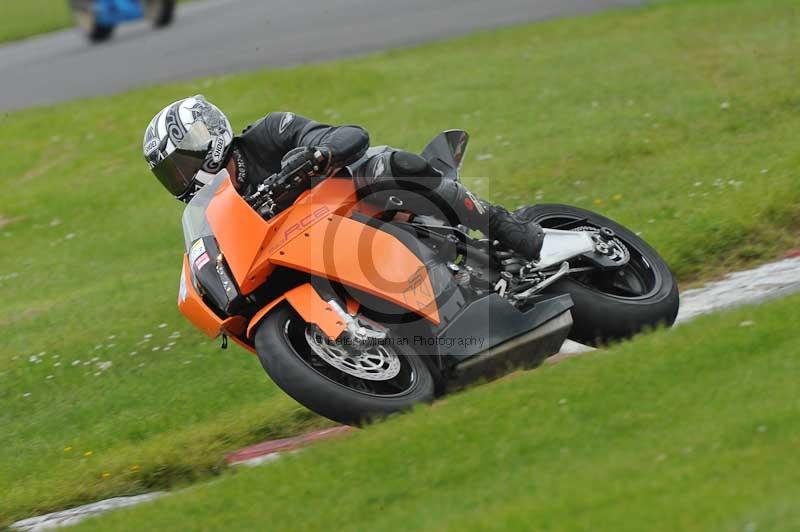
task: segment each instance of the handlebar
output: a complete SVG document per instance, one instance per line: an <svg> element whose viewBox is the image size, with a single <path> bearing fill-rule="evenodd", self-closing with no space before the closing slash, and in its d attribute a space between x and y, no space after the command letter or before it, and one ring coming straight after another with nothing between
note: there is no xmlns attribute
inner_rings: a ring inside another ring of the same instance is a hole
<svg viewBox="0 0 800 532"><path fill-rule="evenodd" d="M255 193L245 198L252 207L264 217L270 217L276 214L276 208L280 207L293 192L308 188L312 177L320 175L322 168L326 167L331 155L320 149L300 148L288 154L282 162L283 165L281 171L266 178L257 188Z"/></svg>

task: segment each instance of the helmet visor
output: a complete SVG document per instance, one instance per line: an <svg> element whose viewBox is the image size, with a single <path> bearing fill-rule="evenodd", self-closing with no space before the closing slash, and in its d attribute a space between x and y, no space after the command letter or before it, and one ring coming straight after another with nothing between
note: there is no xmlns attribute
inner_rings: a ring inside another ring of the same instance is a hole
<svg viewBox="0 0 800 532"><path fill-rule="evenodd" d="M207 127L202 122L195 122L173 152L160 161L151 170L166 189L176 196L181 196L194 184L196 175L200 170L205 162L212 139Z"/></svg>

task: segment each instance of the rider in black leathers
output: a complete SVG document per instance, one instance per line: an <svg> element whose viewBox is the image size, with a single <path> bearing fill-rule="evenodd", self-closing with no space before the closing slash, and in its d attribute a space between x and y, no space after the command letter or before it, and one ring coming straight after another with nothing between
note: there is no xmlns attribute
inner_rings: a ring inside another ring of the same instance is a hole
<svg viewBox="0 0 800 532"><path fill-rule="evenodd" d="M287 112L272 113L250 126L239 136L234 136L232 126L223 112L199 94L170 104L154 117L145 130L142 151L153 173L176 198L188 202L204 184L201 176L214 175L225 167L233 177L241 194L252 197L269 177L280 172L285 175L296 166L307 173L283 195L284 205L268 204L269 210L286 207L301 190L301 186L310 187L314 179L345 175L353 178L361 198L385 207L390 199L412 213L438 216L480 231L531 260L539 259L544 236L540 225L479 199L455 179L445 178L420 155L390 148L368 154L369 135L363 128L356 126L333 127ZM270 190L280 193L278 183L269 183Z"/></svg>
<svg viewBox="0 0 800 532"><path fill-rule="evenodd" d="M232 170L243 194L251 192L267 177L281 170L282 162L287 154L299 148L308 148L307 154L317 151L324 154L325 166L318 172L323 175L348 173L353 177L362 198L384 205L389 194L402 201L403 208L419 214L436 214L429 211L432 206L456 223L478 230L531 260L538 259L543 240L542 228L534 222L522 219L500 207L479 199L456 180L445 178L418 154L390 148L365 160L365 155L369 146L369 135L363 128L351 125L333 127L290 113L279 113L270 114L245 130L240 136L234 138L228 168Z"/></svg>

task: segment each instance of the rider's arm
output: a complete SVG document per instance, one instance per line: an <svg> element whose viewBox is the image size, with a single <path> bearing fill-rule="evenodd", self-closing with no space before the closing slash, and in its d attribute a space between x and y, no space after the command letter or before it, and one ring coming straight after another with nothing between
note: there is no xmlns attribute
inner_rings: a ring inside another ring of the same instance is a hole
<svg viewBox="0 0 800 532"><path fill-rule="evenodd" d="M350 125L335 127L323 124L291 113L276 112L268 115L260 122L253 126L253 131L248 131L247 135L256 137L267 158L280 161L287 152L299 147L322 148L329 150L331 158L330 169L337 169L350 164L362 157L369 146L369 135L363 128Z"/></svg>

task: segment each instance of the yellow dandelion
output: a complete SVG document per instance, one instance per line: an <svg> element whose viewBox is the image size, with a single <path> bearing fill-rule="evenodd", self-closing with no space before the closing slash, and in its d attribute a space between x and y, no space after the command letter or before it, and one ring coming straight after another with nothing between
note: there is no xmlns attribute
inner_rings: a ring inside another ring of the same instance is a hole
<svg viewBox="0 0 800 532"><path fill-rule="evenodd" d="M93 451L86 451L84 454L85 457L89 457L93 455Z"/></svg>
<svg viewBox="0 0 800 532"><path fill-rule="evenodd" d="M103 474L102 472L102 478L109 478L111 475L112 474L108 472L104 472Z"/></svg>
<svg viewBox="0 0 800 532"><path fill-rule="evenodd" d="M130 471L135 472L139 471L140 469L141 468L137 465L134 465L130 467Z"/></svg>
<svg viewBox="0 0 800 532"><path fill-rule="evenodd" d="M615 194L612 198L613 200L618 201L622 200L624 196L621 194Z"/></svg>
<svg viewBox="0 0 800 532"><path fill-rule="evenodd" d="M599 198L596 198L593 202L594 205L600 205L604 203L604 200Z"/></svg>
<svg viewBox="0 0 800 532"><path fill-rule="evenodd" d="M68 446L63 449L64 452L71 452L73 449L73 447L69 446Z"/></svg>

